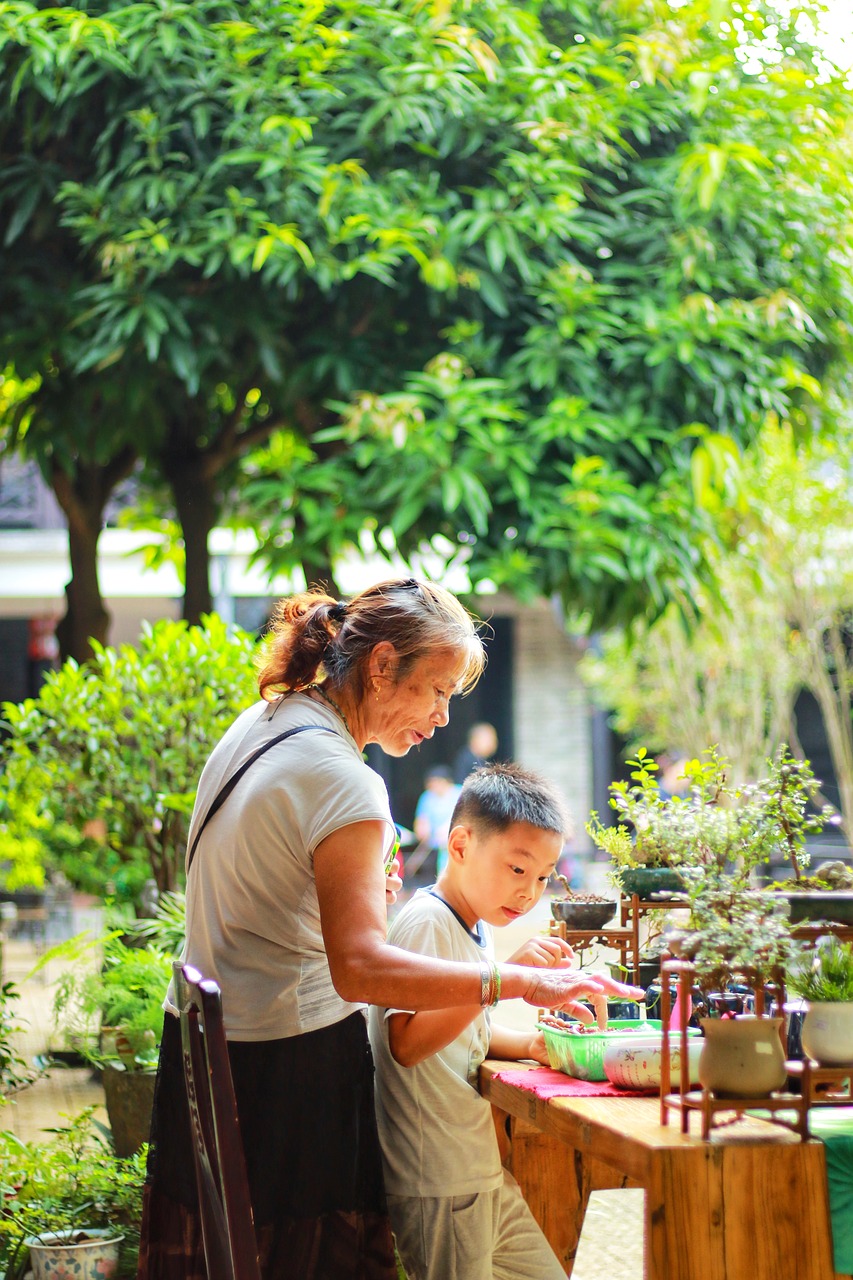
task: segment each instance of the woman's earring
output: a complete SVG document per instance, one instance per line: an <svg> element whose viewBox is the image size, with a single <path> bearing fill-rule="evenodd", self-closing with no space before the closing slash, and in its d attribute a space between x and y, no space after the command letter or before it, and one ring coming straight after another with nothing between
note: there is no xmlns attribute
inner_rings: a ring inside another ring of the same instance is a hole
<svg viewBox="0 0 853 1280"><path fill-rule="evenodd" d="M374 698L378 698L379 690L379 685L378 681L374 680L373 683Z"/></svg>

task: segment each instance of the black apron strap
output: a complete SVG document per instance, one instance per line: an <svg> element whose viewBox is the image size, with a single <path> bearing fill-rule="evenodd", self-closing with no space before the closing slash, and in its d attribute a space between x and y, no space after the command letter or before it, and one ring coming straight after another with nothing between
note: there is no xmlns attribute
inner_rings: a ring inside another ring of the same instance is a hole
<svg viewBox="0 0 853 1280"><path fill-rule="evenodd" d="M208 823L219 810L249 767L267 751L287 738L310 729L320 730L339 736L336 731L324 725L302 725L290 729L278 735L257 749L222 787L212 802L199 827L189 851L186 870L188 874L194 857L199 840Z"/></svg>

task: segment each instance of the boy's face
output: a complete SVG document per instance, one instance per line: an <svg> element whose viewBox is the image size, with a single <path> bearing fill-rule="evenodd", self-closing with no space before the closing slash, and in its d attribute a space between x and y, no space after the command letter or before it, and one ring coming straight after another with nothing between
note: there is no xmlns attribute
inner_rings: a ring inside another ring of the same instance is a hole
<svg viewBox="0 0 853 1280"><path fill-rule="evenodd" d="M562 852L563 840L560 835L523 823L514 823L504 831L479 833L476 829L466 826L454 826L448 838L448 862L437 887L472 929L480 919L493 926L502 927L530 911L539 900Z"/></svg>

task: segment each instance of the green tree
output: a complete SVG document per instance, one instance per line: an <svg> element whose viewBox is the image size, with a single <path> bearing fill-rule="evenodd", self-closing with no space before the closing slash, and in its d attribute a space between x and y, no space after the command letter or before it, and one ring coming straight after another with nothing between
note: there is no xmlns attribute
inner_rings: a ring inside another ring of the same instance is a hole
<svg viewBox="0 0 853 1280"><path fill-rule="evenodd" d="M849 552L853 515L853 480L850 467L851 428L842 424L835 435L798 443L792 425L770 420L753 446L730 467L717 510L722 546L714 552L718 594L697 597L698 624L688 631L681 618L670 612L652 624L640 623L604 636L601 655L584 658L581 670L599 700L614 713L614 725L634 741L691 755L713 742L733 764L736 780L761 777L764 761L790 741L801 755L792 707L801 688L811 691L820 709L839 792L843 828L849 840L853 831L853 578Z"/></svg>
<svg viewBox="0 0 853 1280"><path fill-rule="evenodd" d="M741 501L733 512L737 536L763 566L763 592L774 601L778 616L787 619L803 674L803 683L813 695L820 709L838 787L845 836L853 841L853 566L849 552L853 519L853 479L850 464L851 427L832 438L811 442L808 448L797 447L791 425L769 423L758 447L747 456L741 482Z"/></svg>
<svg viewBox="0 0 853 1280"><path fill-rule="evenodd" d="M596 701L611 713L613 727L628 739L631 750L643 744L652 750L692 759L714 744L730 765L732 781L737 785L763 777L768 760L791 738L794 702L803 682L803 662L775 593L769 591L759 563L740 550L726 557L714 556L717 591L700 591L693 603L698 615L693 626L686 627L683 612L672 605L656 621L637 620L626 628L604 633L599 650L586 653L579 668Z"/></svg>
<svg viewBox="0 0 853 1280"><path fill-rule="evenodd" d="M81 666L70 658L59 671L49 673L37 698L2 706L7 735L0 748L6 793L3 815L11 825L24 820L31 805L50 820L64 819L79 830L96 822L105 833L104 847L90 846L88 860L76 870L75 880L100 893L106 880L113 880L121 897L134 898L146 878L153 876L161 890L174 890L182 880L187 828L199 773L213 746L238 712L250 705L256 693L253 665L254 639L245 633L230 631L213 615L203 627L190 627L184 622L163 621L144 627L139 646L96 647L92 662ZM62 868L71 876L76 869L68 865Z"/></svg>
<svg viewBox="0 0 853 1280"><path fill-rule="evenodd" d="M502 0L327 4L148 0L120 9L100 0L48 10L22 0L0 5L0 208L6 231L0 267L10 301L0 339L19 376L40 381L16 419L25 447L76 493L93 466L104 488L139 455L170 488L187 552L187 615L207 605L207 531L233 512L243 456L264 441L243 496L243 518L260 524L268 563L301 563L309 576L367 535L406 554L436 535L470 555L473 578L562 596L600 620L628 615L693 587L702 568L695 541L706 523L687 482L694 441L724 434L746 441L770 408L787 415L820 391L820 380L848 340L839 318L849 305L848 180L840 149L849 106L838 77L819 81L811 54L770 6L750 7L564 0L517 5ZM93 562L99 506L82 504L89 570L68 647L84 657L87 617L102 621ZM763 62L749 66L748 46L764 42Z"/></svg>

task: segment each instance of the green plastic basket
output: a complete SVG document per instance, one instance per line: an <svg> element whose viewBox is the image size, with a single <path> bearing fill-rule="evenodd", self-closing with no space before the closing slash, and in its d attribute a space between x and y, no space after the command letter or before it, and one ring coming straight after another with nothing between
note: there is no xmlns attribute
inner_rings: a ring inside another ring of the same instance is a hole
<svg viewBox="0 0 853 1280"><path fill-rule="evenodd" d="M603 1062L606 1046L615 1043L640 1043L643 1037L632 1028L647 1030L651 1039L659 1040L662 1032L662 1021L655 1019L611 1019L607 1031L575 1034L540 1023L539 1028L544 1034L550 1066L576 1078L587 1081L606 1081Z"/></svg>

